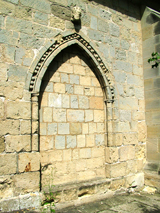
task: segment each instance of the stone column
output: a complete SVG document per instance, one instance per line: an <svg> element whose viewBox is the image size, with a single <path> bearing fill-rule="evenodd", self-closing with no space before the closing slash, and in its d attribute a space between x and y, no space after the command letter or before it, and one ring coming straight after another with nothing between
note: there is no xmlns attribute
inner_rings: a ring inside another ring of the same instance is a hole
<svg viewBox="0 0 160 213"><path fill-rule="evenodd" d="M32 151L39 151L39 120L38 105L38 101L39 93L33 93L31 99L31 103L32 101L31 105L32 109L31 107L31 112L32 114L31 113L32 118L31 123L31 143Z"/></svg>

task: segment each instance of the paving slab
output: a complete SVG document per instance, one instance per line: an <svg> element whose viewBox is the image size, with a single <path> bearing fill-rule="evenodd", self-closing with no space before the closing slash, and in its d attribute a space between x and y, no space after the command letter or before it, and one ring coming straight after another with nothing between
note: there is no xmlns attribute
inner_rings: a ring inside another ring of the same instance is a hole
<svg viewBox="0 0 160 213"><path fill-rule="evenodd" d="M77 206L73 206L63 209L55 210L55 213L118 213L160 213L160 194L156 193L152 195L150 194L146 194L134 193L132 194L128 194L118 195L98 201L85 204ZM51 212L49 211L43 211L32 209L24 209L26 210L14 211L11 213L23 213L34 212L32 213Z"/></svg>

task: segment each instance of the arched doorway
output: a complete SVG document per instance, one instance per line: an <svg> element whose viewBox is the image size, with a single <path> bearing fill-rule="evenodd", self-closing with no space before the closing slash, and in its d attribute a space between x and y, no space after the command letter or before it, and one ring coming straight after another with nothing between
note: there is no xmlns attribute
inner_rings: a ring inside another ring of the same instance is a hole
<svg viewBox="0 0 160 213"><path fill-rule="evenodd" d="M105 177L105 146L107 143L105 135L106 129L106 112L103 91L99 82L93 70L90 68L89 57L85 57L78 45L72 45L61 52L54 59L48 68L45 74L41 85L40 100L39 107L40 105L40 147L42 171L41 173L42 187L47 186L49 182L53 185L61 184L72 183Z"/></svg>

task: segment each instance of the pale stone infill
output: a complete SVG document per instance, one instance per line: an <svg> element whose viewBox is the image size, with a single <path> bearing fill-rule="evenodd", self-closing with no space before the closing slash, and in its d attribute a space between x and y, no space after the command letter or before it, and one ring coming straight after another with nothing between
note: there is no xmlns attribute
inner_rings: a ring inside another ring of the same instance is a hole
<svg viewBox="0 0 160 213"><path fill-rule="evenodd" d="M58 69L54 74L54 68L50 67L45 76L42 85L48 85L43 89L42 87L42 97L40 111L40 140L44 145L40 145L41 159L43 162L43 157L45 153L45 150L53 150L53 159L55 150L62 150L63 156L61 163L58 164L59 168L49 160L45 163L50 164L49 168L42 173L43 185L44 188L46 180L46 175L50 173L53 168L54 176L54 184L92 179L98 175L98 177L105 177L105 168L104 147L105 141L104 137L105 125L105 108L102 90L100 85L92 70L90 70L86 63L79 53L74 54L72 51L78 51L78 49L69 49L63 52L63 57L66 57L65 63L62 63L62 54L54 61L58 64ZM102 147L101 155L96 156L95 151L92 150L93 147ZM74 159L74 153L77 149L77 159ZM103 172L99 172L100 168Z"/></svg>

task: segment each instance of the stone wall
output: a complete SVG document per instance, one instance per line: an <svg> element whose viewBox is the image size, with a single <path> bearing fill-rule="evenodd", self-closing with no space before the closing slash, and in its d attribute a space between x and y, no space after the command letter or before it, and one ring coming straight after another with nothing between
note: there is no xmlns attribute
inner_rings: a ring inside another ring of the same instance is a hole
<svg viewBox="0 0 160 213"><path fill-rule="evenodd" d="M151 58L151 54L154 52L160 52L160 32L159 28L160 20L160 14L154 10L150 9L151 8L146 8L145 12L142 19L143 42L143 49L144 55L143 53L144 73L144 81L145 97L146 111L147 133L147 161L146 170L156 173L154 174L155 180L147 184L159 187L158 176L160 169L160 147L159 134L160 120L159 122L160 115L159 92L160 91L159 87L159 79L160 81L159 72L160 68L152 68L152 63L150 64L148 63L148 59ZM146 181L154 178L150 176L152 175L147 175Z"/></svg>
<svg viewBox="0 0 160 213"><path fill-rule="evenodd" d="M146 133L144 99L143 72L141 28L139 7L129 1L112 1L102 2L79 0L65 0L61 1L55 0L0 0L0 41L1 45L0 50L1 81L0 90L0 153L0 196L1 200L0 207L2 211L8 211L39 206L39 193L43 191L46 185L50 174L54 184L61 185L61 201L65 201L78 199L78 195L84 195L89 187L93 194L99 193L103 195L108 191L113 191L130 187L138 187L143 186L144 182L143 168L145 163L145 153ZM72 7L78 5L82 10L81 21L77 24L71 22ZM71 197L66 192L65 186L70 187L68 191L73 192ZM75 183L68 186L71 181ZM90 183L94 186L91 190ZM80 187L85 186L85 191Z"/></svg>

